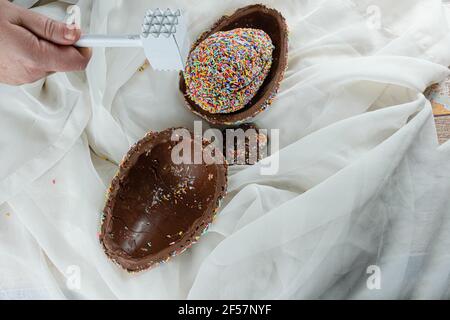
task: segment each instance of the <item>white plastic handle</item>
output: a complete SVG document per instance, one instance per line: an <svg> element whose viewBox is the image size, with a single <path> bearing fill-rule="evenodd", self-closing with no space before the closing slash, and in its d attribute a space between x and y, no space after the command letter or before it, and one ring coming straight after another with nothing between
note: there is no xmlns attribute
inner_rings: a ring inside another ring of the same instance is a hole
<svg viewBox="0 0 450 320"><path fill-rule="evenodd" d="M142 47L142 41L140 35L118 36L96 35L83 35L80 39L75 45L79 47Z"/></svg>

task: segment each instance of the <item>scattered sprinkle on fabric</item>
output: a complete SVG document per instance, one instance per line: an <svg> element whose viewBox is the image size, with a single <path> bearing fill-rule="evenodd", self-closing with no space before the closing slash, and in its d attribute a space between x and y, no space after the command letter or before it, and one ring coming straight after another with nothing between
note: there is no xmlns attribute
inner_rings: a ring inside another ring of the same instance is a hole
<svg viewBox="0 0 450 320"><path fill-rule="evenodd" d="M269 36L262 30L247 28L239 28L228 31L218 32L205 39L194 49L188 58L184 73L188 96L203 109L211 113L231 113L242 109L255 95L269 73L272 63L272 54L274 47Z"/></svg>

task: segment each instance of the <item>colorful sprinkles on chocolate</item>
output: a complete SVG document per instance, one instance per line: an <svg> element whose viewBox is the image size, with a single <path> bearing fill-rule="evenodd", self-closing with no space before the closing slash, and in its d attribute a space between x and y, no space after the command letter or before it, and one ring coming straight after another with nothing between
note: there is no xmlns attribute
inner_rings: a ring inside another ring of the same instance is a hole
<svg viewBox="0 0 450 320"><path fill-rule="evenodd" d="M228 31L218 32L205 39L193 50L188 58L184 74L188 93L191 99L203 109L211 113L231 113L244 108L256 94L269 72L272 64L272 54L274 47L269 36L263 30L247 28L239 28Z"/></svg>

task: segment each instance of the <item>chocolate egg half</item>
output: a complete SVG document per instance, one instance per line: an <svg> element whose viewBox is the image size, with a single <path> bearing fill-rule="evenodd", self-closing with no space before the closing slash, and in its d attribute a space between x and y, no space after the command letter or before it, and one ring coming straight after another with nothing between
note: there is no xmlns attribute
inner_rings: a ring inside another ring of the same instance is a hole
<svg viewBox="0 0 450 320"><path fill-rule="evenodd" d="M216 33L229 31L240 28L250 28L262 31L269 36L274 47L272 53L272 59L269 72L265 75L263 83L258 85L258 89L249 102L242 108L234 108L232 104L228 108L219 108L228 112L223 112L213 111L195 102L195 98L186 85L185 75L180 72L180 78L179 87L185 99L187 107L196 114L213 124L223 124L227 125L243 123L252 118L267 108L272 102L277 92L287 66L288 39L286 22L281 14L275 10L258 4L248 6L237 10L234 14L220 18L209 31L203 33L194 44L189 55L189 57L196 52L196 48L204 41Z"/></svg>
<svg viewBox="0 0 450 320"><path fill-rule="evenodd" d="M217 161L212 164L206 164L202 159L200 163L180 163L173 158L172 151L179 142L173 139L179 129L168 129L159 133L150 133L132 147L120 165L118 172L112 181L104 211L100 240L108 257L125 269L131 272L145 270L182 252L196 242L212 221L219 207L219 202L225 196L227 179L227 166L225 161ZM203 150L208 143L207 141L198 142L188 130L184 129L188 134L188 142L192 149ZM222 154L216 155L216 159L223 158Z"/></svg>

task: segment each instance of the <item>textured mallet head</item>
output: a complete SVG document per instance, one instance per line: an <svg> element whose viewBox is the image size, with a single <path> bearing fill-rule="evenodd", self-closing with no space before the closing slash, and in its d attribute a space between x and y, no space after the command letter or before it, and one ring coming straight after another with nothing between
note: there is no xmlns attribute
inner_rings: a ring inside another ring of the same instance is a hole
<svg viewBox="0 0 450 320"><path fill-rule="evenodd" d="M186 24L183 16L179 10L174 11L167 9L164 11L157 9L155 10L148 10L145 15L142 30L141 38L145 53L153 69L166 71L175 70L183 70L188 50L188 45L186 39Z"/></svg>
<svg viewBox="0 0 450 320"><path fill-rule="evenodd" d="M180 10L173 11L167 8L164 12L159 9L154 10L148 10L145 15L144 20L142 27L142 35L145 39L150 35L157 38L161 36L169 37L177 32L177 26L179 22L179 18L181 14Z"/></svg>

